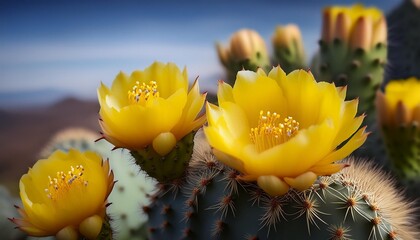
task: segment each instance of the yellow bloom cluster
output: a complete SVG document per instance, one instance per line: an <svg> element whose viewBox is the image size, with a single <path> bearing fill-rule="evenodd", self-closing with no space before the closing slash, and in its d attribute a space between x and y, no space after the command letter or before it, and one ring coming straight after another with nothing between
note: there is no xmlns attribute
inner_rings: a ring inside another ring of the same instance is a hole
<svg viewBox="0 0 420 240"><path fill-rule="evenodd" d="M206 94L200 94L198 82L196 80L188 93L189 84L186 69L182 73L174 63L165 64L156 62L143 71L134 71L131 76L121 73L117 76L110 89L102 83L98 91L98 97L101 108L100 113L101 119L100 124L105 138L115 146L133 150L142 149L149 145L153 145L155 151L162 155L166 154L175 146L176 142L192 131L202 126L205 120L205 115L197 117L204 104Z"/></svg>
<svg viewBox="0 0 420 240"><path fill-rule="evenodd" d="M325 8L323 14L323 19L322 40L327 43L331 42L335 39L341 40L350 44L353 49L361 48L367 50L379 43L385 44L387 40L387 31L385 18L380 10L376 8L366 8L359 4L349 7L334 6Z"/></svg>
<svg viewBox="0 0 420 240"><path fill-rule="evenodd" d="M108 195L111 193L114 183L114 178L113 174L110 170L108 161L103 162L101 156L93 152L86 152L82 153L76 150L71 150L67 153L58 150L51 155L48 159L39 160L21 179L19 184L20 190L20 196L23 204L23 208L17 208L22 218L12 220L19 228L32 236L55 236L60 239L78 239L79 233L89 239L95 239L102 227Z"/></svg>
<svg viewBox="0 0 420 240"><path fill-rule="evenodd" d="M385 88L385 93L378 91L376 97L376 104L381 125L388 126L405 126L414 121L420 124L420 80L413 77L405 80L396 80L388 83Z"/></svg>
<svg viewBox="0 0 420 240"><path fill-rule="evenodd" d="M337 88L332 84L324 82L317 83L311 73L301 70L295 71L286 76L284 72L279 66L271 70L268 75L261 68L257 72L247 71L238 72L234 88L223 82L219 82L218 93L219 106L207 104L208 125L204 130L208 140L219 160L242 173L242 179L248 181L257 181L260 187L271 195L284 195L290 187L300 190L310 187L319 175L330 175L342 169L346 165L335 162L344 158L365 142L367 135L364 128L359 129L364 116L355 117L357 110L358 100L345 101L346 88Z"/></svg>

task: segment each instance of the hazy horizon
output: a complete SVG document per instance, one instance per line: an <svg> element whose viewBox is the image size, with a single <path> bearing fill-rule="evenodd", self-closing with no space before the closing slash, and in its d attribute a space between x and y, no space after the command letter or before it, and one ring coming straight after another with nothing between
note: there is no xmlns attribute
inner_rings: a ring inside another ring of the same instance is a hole
<svg viewBox="0 0 420 240"><path fill-rule="evenodd" d="M96 89L101 81L109 85L120 70L128 74L137 69L143 69L156 60L164 62L173 62L182 68L186 65L191 81L200 75L200 86L203 91L215 89L219 78L224 78L224 71L218 60L214 46L216 41L226 44L232 33L242 28L252 28L262 35L271 50L270 39L276 25L294 23L301 28L307 54L310 58L316 51L321 28L321 12L324 7L331 4L350 5L355 1L306 1L302 0L288 1L212 1L210 5L202 1L183 1L179 2L161 1L161 4L137 1L70 1L10 1L0 3L0 94L39 91L47 89L60 91L84 98L96 98ZM358 1L367 6L375 6L387 13L401 2L400 0L386 0Z"/></svg>

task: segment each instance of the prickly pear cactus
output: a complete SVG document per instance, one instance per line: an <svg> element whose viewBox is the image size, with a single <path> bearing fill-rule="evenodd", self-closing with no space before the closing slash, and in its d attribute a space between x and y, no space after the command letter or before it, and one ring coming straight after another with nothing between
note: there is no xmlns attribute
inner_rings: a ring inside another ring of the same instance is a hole
<svg viewBox="0 0 420 240"><path fill-rule="evenodd" d="M108 199L112 204L107 208L107 212L111 219L111 227L113 230L115 239L128 240L139 240L146 239L146 232L144 224L147 220L147 216L143 214L138 214L140 210L139 206L150 203L146 196L154 192L155 181L144 174L134 162L128 150L121 149L111 150L114 147L109 143L103 140L95 142L100 136L85 129L71 128L56 134L40 154L42 156L47 156L56 149L60 149L65 151L71 148L75 148L81 150L92 150L101 154L104 159L109 158L111 167L114 173L115 179L118 181Z"/></svg>
<svg viewBox="0 0 420 240"><path fill-rule="evenodd" d="M394 188L394 183L386 176L370 164L349 161L350 166L340 173L329 177L322 177L309 189L303 192L291 191L283 197L270 197L254 184L244 183L237 179L238 172L223 165L216 160L205 140L197 138L193 158L186 178L172 183L159 185L159 191L151 197L152 205L142 208L149 216L148 231L152 239L415 239L417 232L412 220L414 208L411 203L405 202Z"/></svg>
<svg viewBox="0 0 420 240"><path fill-rule="evenodd" d="M388 47L388 63L386 67L386 83L392 79L404 79L414 76L420 78L420 43L420 5L419 1L405 0L387 16L387 21L389 26L388 31L388 37L390 44Z"/></svg>

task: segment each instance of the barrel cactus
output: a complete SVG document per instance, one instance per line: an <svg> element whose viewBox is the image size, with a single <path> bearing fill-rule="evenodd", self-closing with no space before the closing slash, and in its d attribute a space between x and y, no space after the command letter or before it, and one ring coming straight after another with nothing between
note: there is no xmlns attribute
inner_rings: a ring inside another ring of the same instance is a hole
<svg viewBox="0 0 420 240"><path fill-rule="evenodd" d="M402 194L394 188L395 184L389 177L370 163L350 159L345 161L349 166L337 174L320 178L308 190L302 191L291 190L283 196L271 197L254 184L241 181L237 171L222 164L215 158L205 138L199 135L196 139L193 157L186 178L170 183L159 185L159 191L151 197L152 205L143 207L143 211L149 215L148 230L152 239L416 239L417 231L413 217L415 209L412 203L405 201Z"/></svg>

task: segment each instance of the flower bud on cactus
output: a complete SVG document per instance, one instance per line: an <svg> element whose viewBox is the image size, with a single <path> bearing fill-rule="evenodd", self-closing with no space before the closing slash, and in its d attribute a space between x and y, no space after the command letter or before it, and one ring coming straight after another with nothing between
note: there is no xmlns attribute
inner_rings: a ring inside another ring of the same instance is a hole
<svg viewBox="0 0 420 240"><path fill-rule="evenodd" d="M227 72L230 84L234 82L237 72L243 69L256 71L255 70L260 67L266 69L267 69L271 66L270 61L265 43L263 39L256 31L248 29L241 29L233 34L230 40L229 47L225 47L218 43L216 45L217 52L220 60Z"/></svg>
<svg viewBox="0 0 420 240"><path fill-rule="evenodd" d="M391 160L392 168L400 178L407 180L412 180L420 182L420 92L420 80L415 78L411 78L404 81L392 81L387 84L385 90L385 94L378 90L376 101L378 112L379 123L382 129L387 149Z"/></svg>
<svg viewBox="0 0 420 240"><path fill-rule="evenodd" d="M358 113L365 113L367 116L364 121L368 128L373 134L366 142L355 154L377 159L378 162L383 159L384 151L380 137L376 135L375 109L374 105L375 93L380 87L383 80L387 49L387 34L385 18L380 10L375 8L366 8L361 5L355 5L351 7L334 6L325 8L323 14L323 22L322 37L320 41L320 50L314 61L312 68L318 80L330 82L334 82L336 86L347 86L347 99L359 98L359 104Z"/></svg>
<svg viewBox="0 0 420 240"><path fill-rule="evenodd" d="M279 64L286 73L292 72L292 70L305 68L305 63L306 59L301 34L298 26L292 24L284 26L277 26L275 30L274 34L272 38L272 42L274 51L274 65Z"/></svg>

